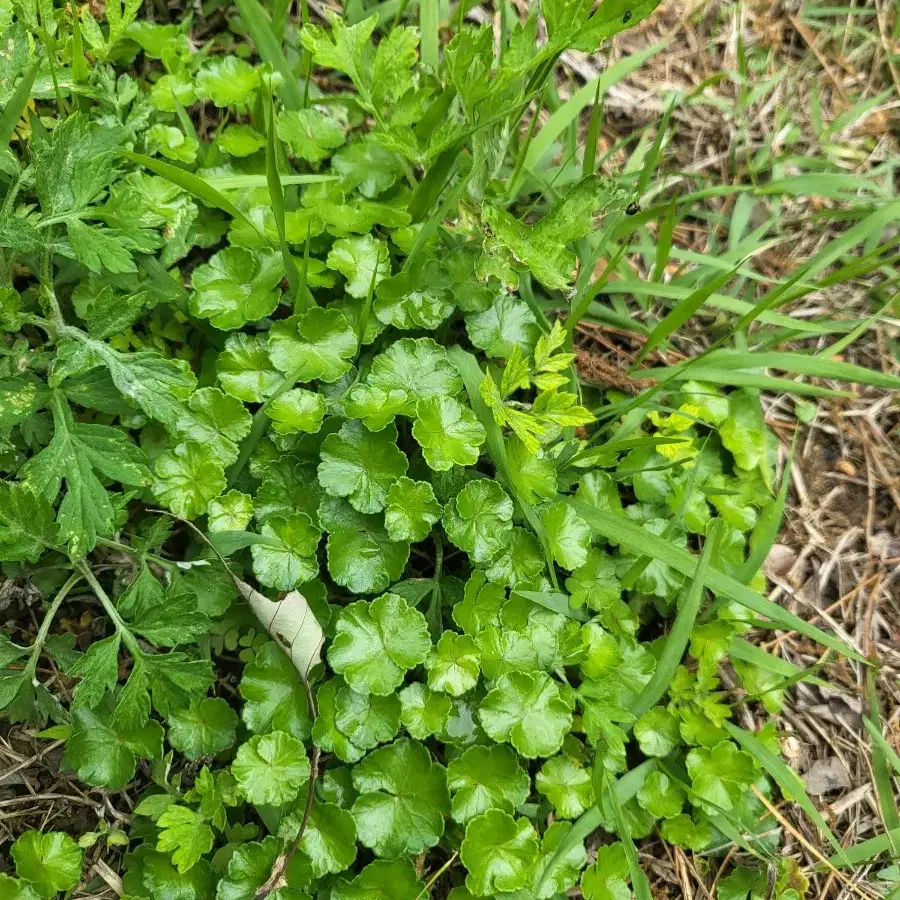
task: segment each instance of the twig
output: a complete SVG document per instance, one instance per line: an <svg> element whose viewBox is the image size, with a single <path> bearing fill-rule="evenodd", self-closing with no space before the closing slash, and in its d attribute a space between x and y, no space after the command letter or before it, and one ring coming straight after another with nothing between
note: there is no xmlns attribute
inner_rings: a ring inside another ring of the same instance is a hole
<svg viewBox="0 0 900 900"><path fill-rule="evenodd" d="M319 771L320 751L318 747L313 744L310 763L311 768L304 811L298 831L288 850L282 853L276 858L269 877L255 896L255 900L263 900L274 890L285 885L284 875L299 846L308 824L314 800L314 793ZM317 711L314 695L310 685L308 679L303 679L312 720L316 721Z"/></svg>
<svg viewBox="0 0 900 900"><path fill-rule="evenodd" d="M430 890L440 876L451 866L458 856L458 851L454 851L450 858L441 866L429 880L414 900L420 900L429 895Z"/></svg>

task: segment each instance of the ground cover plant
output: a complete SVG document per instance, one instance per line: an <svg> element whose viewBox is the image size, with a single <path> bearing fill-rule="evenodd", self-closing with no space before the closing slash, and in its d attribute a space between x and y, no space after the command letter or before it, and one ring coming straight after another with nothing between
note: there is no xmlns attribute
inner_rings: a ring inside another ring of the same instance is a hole
<svg viewBox="0 0 900 900"><path fill-rule="evenodd" d="M749 261L766 246L767 228L740 199L727 248L673 279L664 278L690 198L654 183L667 124L631 145L623 168L597 153L603 82L559 103L554 72L563 53L595 51L654 12L652 2L544 2L527 17L504 5L494 27L469 23L465 6L349 6L342 16L248 0L175 14L115 0L104 8L1 3L0 72L2 319L0 558L14 601L33 612L0 639L2 717L63 748L62 769L86 796L122 799L121 810L76 834L57 821L19 834L0 879L0 896L31 899L79 890L148 899L484 897L549 900L577 889L588 900L652 896L638 850L651 834L708 862L721 898L805 897L807 875L779 852L778 797L801 807L830 872L891 852L900 825L890 792L896 755L882 736L877 703L868 710L886 832L870 847L844 848L782 757L773 715L794 683L820 677L768 654L750 639L758 631L795 631L830 655L866 662L846 637L808 623L766 598L762 565L781 523L791 462L763 421L759 391L786 391L803 417L818 397L841 395L821 379L895 389L900 379L836 359L874 320L791 317L791 303L817 289L884 270L894 262L898 200L830 171L816 185L845 202L846 228L788 278L762 286ZM603 321L641 338L638 366L613 378L574 341L580 322ZM694 317L706 317L712 337L697 353L665 354ZM652 259L652 281L634 279L625 254ZM826 352L787 349L817 338ZM605 84L643 60L623 60Z"/></svg>

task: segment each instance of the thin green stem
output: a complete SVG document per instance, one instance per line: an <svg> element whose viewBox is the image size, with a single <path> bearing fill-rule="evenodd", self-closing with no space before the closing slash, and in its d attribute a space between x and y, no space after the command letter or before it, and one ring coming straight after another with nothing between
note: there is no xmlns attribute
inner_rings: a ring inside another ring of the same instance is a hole
<svg viewBox="0 0 900 900"><path fill-rule="evenodd" d="M447 861L441 866L429 880L414 900L421 900L422 897L430 896L430 890L441 875L445 873L458 857L458 851L454 851Z"/></svg>
<svg viewBox="0 0 900 900"><path fill-rule="evenodd" d="M128 545L109 539L98 537L96 544L125 553L131 556L149 560L168 569L176 568L177 564L174 561L166 559L155 554L139 551Z"/></svg>
<svg viewBox="0 0 900 900"><path fill-rule="evenodd" d="M256 447L268 428L270 420L265 412L273 401L291 389L298 379L298 375L294 372L286 375L276 390L254 414L250 432L244 440L237 460L228 471L227 486L230 490L236 482Z"/></svg>
<svg viewBox="0 0 900 900"><path fill-rule="evenodd" d="M140 655L141 651L136 639L118 612L114 604L92 572L90 567L84 559L75 564L99 600L120 634L122 640L128 650L134 655Z"/></svg>
<svg viewBox="0 0 900 900"><path fill-rule="evenodd" d="M34 677L38 659L48 636L52 622L60 607L72 589L83 577L79 574L73 574L67 579L54 598L47 610L35 639L25 670L30 678Z"/></svg>

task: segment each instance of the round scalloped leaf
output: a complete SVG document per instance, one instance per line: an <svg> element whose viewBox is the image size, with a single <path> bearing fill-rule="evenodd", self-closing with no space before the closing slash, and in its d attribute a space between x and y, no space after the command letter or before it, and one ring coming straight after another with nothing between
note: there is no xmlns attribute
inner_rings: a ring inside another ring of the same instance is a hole
<svg viewBox="0 0 900 900"><path fill-rule="evenodd" d="M351 881L338 878L331 890L331 900L420 900L425 890L425 884L418 879L412 861L405 859L395 860L376 860L369 864Z"/></svg>
<svg viewBox="0 0 900 900"><path fill-rule="evenodd" d="M256 735L239 747L231 769L241 793L251 803L258 805L266 804L278 806L295 799L300 788L308 779L310 774L310 765L301 742L285 733L276 731L265 735Z"/></svg>
<svg viewBox="0 0 900 900"><path fill-rule="evenodd" d="M452 707L451 699L443 694L434 691L419 682L415 682L402 689L399 695L402 705L401 722L411 736L422 741L443 730Z"/></svg>
<svg viewBox="0 0 900 900"><path fill-rule="evenodd" d="M253 900L271 875L272 868L282 850L282 842L270 834L261 842L248 842L239 845L229 860L226 874L220 879L216 892L216 900ZM304 857L298 855L288 866L285 872L286 885L268 895L271 900L302 900L307 897L297 889L308 881L308 872L303 872L307 864Z"/></svg>
<svg viewBox="0 0 900 900"><path fill-rule="evenodd" d="M300 388L295 388L272 400L266 409L266 414L272 421L274 431L279 434L308 433L317 433L321 428L326 412L326 402L324 397L316 392Z"/></svg>
<svg viewBox="0 0 900 900"><path fill-rule="evenodd" d="M397 595L388 593L372 602L358 601L342 608L335 626L335 636L328 651L328 660L333 670L343 675L351 687L363 693L372 693L384 696L394 692L402 682L406 671L424 661L431 646L426 619L418 610L408 606L405 600Z"/></svg>
<svg viewBox="0 0 900 900"><path fill-rule="evenodd" d="M275 516L268 518L261 528L261 534L265 543L254 543L251 547L254 573L261 583L277 590L288 591L317 576L319 568L316 552L322 532L305 513L296 513L288 516Z"/></svg>
<svg viewBox="0 0 900 900"><path fill-rule="evenodd" d="M375 513L384 509L390 486L407 472L408 462L406 455L397 447L397 430L392 425L379 432L372 433L358 421L346 421L338 433L329 434L322 443L321 460L318 467L319 482L331 496L346 497L354 508L363 513Z"/></svg>
<svg viewBox="0 0 900 900"><path fill-rule="evenodd" d="M360 795L354 803L352 809L361 843L382 857L393 858L418 854L438 843L444 832L444 817L451 809L445 770L431 759L430 752L421 744L405 738L374 751L353 769L353 782Z"/></svg>
<svg viewBox="0 0 900 900"><path fill-rule="evenodd" d="M339 239L335 242L326 259L326 266L343 274L347 282L345 288L346 292L355 298L363 298L368 296L370 290L390 274L390 263L387 243L370 235L370 234Z"/></svg>
<svg viewBox="0 0 900 900"><path fill-rule="evenodd" d="M357 351L357 336L343 313L335 309L313 307L299 317L293 316L275 323L269 332L268 347L272 362L277 369L292 376L296 381L307 382L316 380L331 383L336 381L350 369L352 359Z"/></svg>
<svg viewBox="0 0 900 900"><path fill-rule="evenodd" d="M343 145L345 138L344 131L334 119L314 109L283 111L277 118L277 136L287 144L294 156L311 163L317 163L327 158L333 150Z"/></svg>
<svg viewBox="0 0 900 900"><path fill-rule="evenodd" d="M431 484L427 482L415 481L404 476L400 478L391 485L387 494L385 514L385 526L391 540L414 542L424 540L441 517L442 508L435 497Z"/></svg>
<svg viewBox="0 0 900 900"><path fill-rule="evenodd" d="M563 753L545 761L537 775L535 781L538 790L548 798L553 806L557 816L566 819L575 819L594 803L594 790L590 772L569 755Z"/></svg>
<svg viewBox="0 0 900 900"><path fill-rule="evenodd" d="M41 900L40 896L33 889L27 882L12 877L6 874L0 874L0 896L7 900Z"/></svg>
<svg viewBox="0 0 900 900"><path fill-rule="evenodd" d="M428 675L428 685L434 690L443 691L455 697L460 696L476 686L480 673L480 654L475 640L469 635L461 635L451 631L444 631L438 642L424 662Z"/></svg>
<svg viewBox="0 0 900 900"><path fill-rule="evenodd" d="M225 466L237 460L239 450L238 445L250 432L252 417L240 401L216 388L207 387L196 390L189 399L189 413L179 420L176 427L179 437L184 440L191 440L205 445L217 455Z"/></svg>
<svg viewBox="0 0 900 900"><path fill-rule="evenodd" d="M283 273L283 261L273 253L266 251L254 252L243 248L228 247L211 256L209 262L195 268L191 277L194 292L190 298L190 313L200 318L209 319L214 326L223 330L233 330L270 315L278 305L281 295L279 288Z"/></svg>
<svg viewBox="0 0 900 900"><path fill-rule="evenodd" d="M564 501L559 501L547 507L543 513L543 524L554 559L560 566L571 571L581 566L586 562L591 540L591 529L585 520L580 516Z"/></svg>
<svg viewBox="0 0 900 900"><path fill-rule="evenodd" d="M521 766L517 756L511 747L505 745L473 746L448 764L448 785L452 793L452 817L462 824L490 809L500 809L511 813L527 800L531 784L528 774Z"/></svg>
<svg viewBox="0 0 900 900"><path fill-rule="evenodd" d="M359 513L343 499L326 497L319 508L320 521L329 534L327 545L328 570L335 582L355 594L373 594L384 590L400 577L409 557L409 544L405 542L391 541L383 525L381 517Z"/></svg>
<svg viewBox="0 0 900 900"><path fill-rule="evenodd" d="M532 758L552 755L558 751L572 724L572 699L544 672L510 672L499 677L479 709L479 720L486 733L495 741L510 742L523 757Z"/></svg>
<svg viewBox="0 0 900 900"><path fill-rule="evenodd" d="M216 360L216 368L217 376L225 392L238 399L247 402L262 402L276 390L284 378L274 366L269 355L266 335L249 335L242 333L235 333L228 336L225 342L225 349L220 352Z"/></svg>
<svg viewBox="0 0 900 900"><path fill-rule="evenodd" d="M229 125L219 134L216 140L216 146L226 154L236 157L246 157L251 155L266 146L266 138L248 125Z"/></svg>
<svg viewBox="0 0 900 900"><path fill-rule="evenodd" d="M465 466L477 464L481 446L486 438L485 429L477 419L473 411L451 396L434 396L419 401L416 406L416 420L412 429L413 435L423 449L424 457L430 468L440 471L450 470L454 465Z"/></svg>
<svg viewBox="0 0 900 900"><path fill-rule="evenodd" d="M309 859L314 877L319 878L344 871L352 865L357 856L356 833L356 824L350 812L332 803L321 803L316 801L311 809L307 826L300 843L300 850Z"/></svg>
<svg viewBox="0 0 900 900"><path fill-rule="evenodd" d="M453 543L468 554L475 563L488 563L508 546L512 531L513 502L497 482L484 479L479 479L468 483L446 507L444 517L444 526L448 536Z"/></svg>
<svg viewBox="0 0 900 900"><path fill-rule="evenodd" d="M250 731L260 734L272 730L285 732L302 741L309 737L311 724L308 710L306 693L296 669L284 651L275 643L270 641L259 648L253 661L245 665L239 685L239 691L244 701L241 712L243 721Z"/></svg>
<svg viewBox="0 0 900 900"><path fill-rule="evenodd" d="M212 101L215 106L220 108L241 107L246 104L259 83L259 73L255 68L236 56L228 55L214 57L206 60L197 74L195 83L197 94L201 99Z"/></svg>
<svg viewBox="0 0 900 900"><path fill-rule="evenodd" d="M244 531L252 518L254 512L252 496L233 489L211 501L208 506L208 528L209 532L226 531Z"/></svg>
<svg viewBox="0 0 900 900"><path fill-rule="evenodd" d="M58 831L42 833L38 831L25 831L10 848L10 854L15 862L17 875L32 886L42 897L51 897L62 891L68 891L77 885L81 877L83 852L68 834Z"/></svg>
<svg viewBox="0 0 900 900"><path fill-rule="evenodd" d="M491 809L472 819L467 825L464 839L460 848L460 857L467 870L466 887L475 896L489 896L518 890L526 886L539 849L538 838L530 822L523 818L516 819L508 813L497 809Z"/></svg>
<svg viewBox="0 0 900 900"><path fill-rule="evenodd" d="M153 486L154 493L161 503L181 518L192 519L206 512L209 502L219 496L227 485L221 460L208 446L189 440L160 455L156 463L156 480Z"/></svg>
<svg viewBox="0 0 900 900"><path fill-rule="evenodd" d="M172 747L182 752L190 759L197 759L204 756L213 756L231 747L234 743L238 718L236 713L224 699L216 697L208 697L188 708L172 710L168 718L168 729L167 738Z"/></svg>

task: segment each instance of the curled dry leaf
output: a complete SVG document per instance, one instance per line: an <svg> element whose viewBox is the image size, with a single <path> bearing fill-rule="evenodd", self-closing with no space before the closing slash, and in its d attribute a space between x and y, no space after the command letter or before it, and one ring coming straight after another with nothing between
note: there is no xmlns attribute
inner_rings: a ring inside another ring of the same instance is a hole
<svg viewBox="0 0 900 900"><path fill-rule="evenodd" d="M312 668L321 661L321 651L324 641L323 631L303 594L296 590L290 592L280 601L271 600L245 582L235 578L238 589L270 636L281 645L305 683Z"/></svg>

